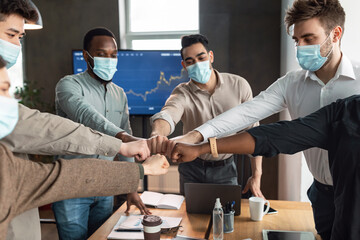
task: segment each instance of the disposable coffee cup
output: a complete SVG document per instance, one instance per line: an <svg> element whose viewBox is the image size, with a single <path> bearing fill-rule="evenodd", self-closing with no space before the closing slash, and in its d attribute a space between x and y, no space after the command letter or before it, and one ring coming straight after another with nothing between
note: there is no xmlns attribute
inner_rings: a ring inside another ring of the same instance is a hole
<svg viewBox="0 0 360 240"><path fill-rule="evenodd" d="M162 221L160 217L155 215L146 215L143 217L142 226L143 224L144 234L144 239L147 240L160 240L161 227Z"/></svg>

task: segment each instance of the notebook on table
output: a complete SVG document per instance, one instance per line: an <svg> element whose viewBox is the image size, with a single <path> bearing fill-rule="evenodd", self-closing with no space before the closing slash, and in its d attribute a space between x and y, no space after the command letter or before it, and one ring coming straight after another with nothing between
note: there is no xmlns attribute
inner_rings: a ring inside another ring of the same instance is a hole
<svg viewBox="0 0 360 240"><path fill-rule="evenodd" d="M144 191L141 195L140 197L145 205L152 207L164 209L180 209L181 205L184 200L184 196L180 195L172 194L165 194L154 192L148 191Z"/></svg>
<svg viewBox="0 0 360 240"><path fill-rule="evenodd" d="M219 198L223 207L227 202L235 201L234 209L235 211L235 215L240 215L241 211L241 186L239 185L208 184L200 183L185 183L184 186L185 195L186 203L186 209L188 213L208 214L212 214L216 198Z"/></svg>

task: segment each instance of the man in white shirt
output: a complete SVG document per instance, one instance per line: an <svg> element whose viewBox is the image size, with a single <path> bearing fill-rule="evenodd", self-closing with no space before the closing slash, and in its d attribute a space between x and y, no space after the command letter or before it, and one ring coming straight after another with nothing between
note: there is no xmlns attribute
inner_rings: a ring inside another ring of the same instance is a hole
<svg viewBox="0 0 360 240"><path fill-rule="evenodd" d="M292 119L305 116L336 100L360 93L360 65L351 61L341 52L340 45L345 19L345 13L338 0L295 0L292 7L287 10L285 21L288 32L291 26L295 26L292 37L296 43L297 57L302 70L290 72L275 82L266 90L262 92L252 100L242 104L222 114L183 136L179 141L192 142L198 142L206 140L210 137L227 135L239 131L256 122L282 110L288 108ZM316 228L322 239L329 239L334 217L334 211L333 182L330 174L327 151L316 148L304 151L309 168L314 177L314 182L308 191L308 195L312 204Z"/></svg>

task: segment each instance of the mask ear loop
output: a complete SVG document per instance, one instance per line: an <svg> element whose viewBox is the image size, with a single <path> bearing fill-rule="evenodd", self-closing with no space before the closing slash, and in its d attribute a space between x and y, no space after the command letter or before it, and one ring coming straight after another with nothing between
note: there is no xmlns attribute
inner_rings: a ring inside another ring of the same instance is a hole
<svg viewBox="0 0 360 240"><path fill-rule="evenodd" d="M321 49L322 46L322 44L323 46L330 37L331 33L332 32L330 32L326 39L324 41L320 46ZM325 57L328 58L328 57L332 52L334 47L333 44L331 49Z"/></svg>
<svg viewBox="0 0 360 240"><path fill-rule="evenodd" d="M94 58L92 57L88 51L86 51L87 55L93 60L94 63ZM93 68L90 63L89 61L89 64L88 64L91 70L93 70Z"/></svg>

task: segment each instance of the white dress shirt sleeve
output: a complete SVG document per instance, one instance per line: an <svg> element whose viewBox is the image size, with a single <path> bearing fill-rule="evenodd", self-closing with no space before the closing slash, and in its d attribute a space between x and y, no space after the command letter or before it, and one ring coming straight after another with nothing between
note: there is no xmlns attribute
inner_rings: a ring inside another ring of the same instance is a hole
<svg viewBox="0 0 360 240"><path fill-rule="evenodd" d="M205 142L210 137L219 137L224 136L238 132L251 125L286 108L285 94L287 82L289 80L286 75L275 82L267 89L254 98L254 99L241 104L225 112L195 129L197 131L201 133Z"/></svg>

